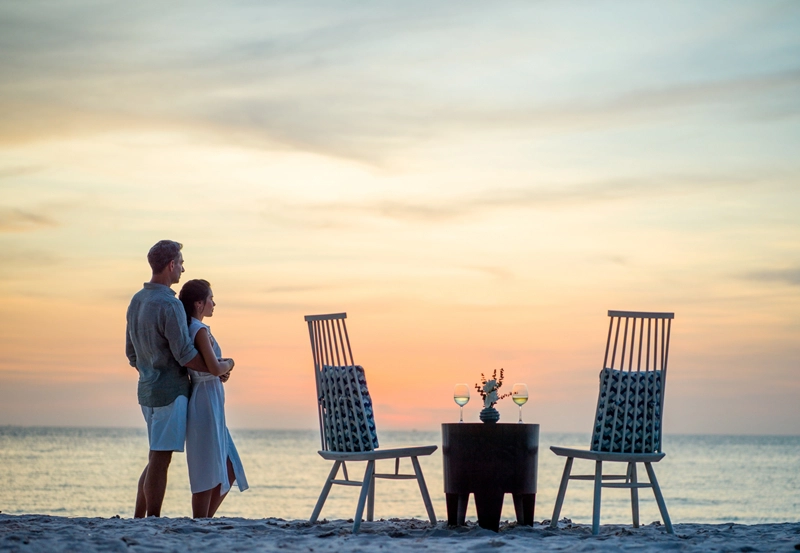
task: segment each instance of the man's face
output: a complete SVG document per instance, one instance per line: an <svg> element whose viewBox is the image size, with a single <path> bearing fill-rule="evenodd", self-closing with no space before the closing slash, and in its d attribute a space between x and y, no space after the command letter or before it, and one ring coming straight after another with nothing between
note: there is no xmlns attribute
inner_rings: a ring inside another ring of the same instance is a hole
<svg viewBox="0 0 800 553"><path fill-rule="evenodd" d="M181 252L178 256L174 261L171 262L171 281L174 285L180 281L181 275L185 270L183 265L184 261Z"/></svg>

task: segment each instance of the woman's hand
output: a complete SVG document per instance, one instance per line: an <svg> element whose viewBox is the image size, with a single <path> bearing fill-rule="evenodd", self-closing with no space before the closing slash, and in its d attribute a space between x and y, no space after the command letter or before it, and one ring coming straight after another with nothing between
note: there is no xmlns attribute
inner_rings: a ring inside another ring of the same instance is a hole
<svg viewBox="0 0 800 553"><path fill-rule="evenodd" d="M224 383L228 380L230 376L230 372L233 368L235 364L233 358L218 358L218 363L223 366L227 368L227 371L223 374L219 376L220 380Z"/></svg>

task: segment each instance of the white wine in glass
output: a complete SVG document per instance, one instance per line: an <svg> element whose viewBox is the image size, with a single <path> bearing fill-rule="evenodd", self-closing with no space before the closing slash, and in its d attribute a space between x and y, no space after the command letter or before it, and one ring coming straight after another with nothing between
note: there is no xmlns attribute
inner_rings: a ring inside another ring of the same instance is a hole
<svg viewBox="0 0 800 553"><path fill-rule="evenodd" d="M518 383L513 385L512 392L512 398L513 402L519 406L519 418L518 423L523 423L521 413L522 406L528 401L529 396L528 392L527 385L522 383Z"/></svg>
<svg viewBox="0 0 800 553"><path fill-rule="evenodd" d="M454 391L454 400L460 407L460 421L458 421L463 423L463 406L469 402L470 396L470 392L468 384L456 384Z"/></svg>

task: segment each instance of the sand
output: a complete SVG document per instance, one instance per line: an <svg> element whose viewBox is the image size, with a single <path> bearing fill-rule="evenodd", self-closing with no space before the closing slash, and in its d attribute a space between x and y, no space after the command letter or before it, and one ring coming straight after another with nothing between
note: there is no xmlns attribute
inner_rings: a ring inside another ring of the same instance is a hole
<svg viewBox="0 0 800 553"><path fill-rule="evenodd" d="M465 527L452 528L441 522L434 527L422 520L394 519L363 523L359 535L351 534L352 522L344 520L324 521L313 524L304 521L269 518L262 519L220 518L197 521L186 518L153 518L141 520L120 518L72 518L38 515L0 515L0 552L60 552L64 551L109 552L173 552L206 551L210 552L261 551L357 552L444 551L493 552L506 547L505 551L663 551L794 551L800 549L800 522L751 525L727 524L675 524L676 535L668 535L660 524L654 523L636 529L622 525L604 525L599 536L592 536L590 526L572 523L565 518L555 530L537 523L532 528L502 523L499 534L482 529L472 522Z"/></svg>

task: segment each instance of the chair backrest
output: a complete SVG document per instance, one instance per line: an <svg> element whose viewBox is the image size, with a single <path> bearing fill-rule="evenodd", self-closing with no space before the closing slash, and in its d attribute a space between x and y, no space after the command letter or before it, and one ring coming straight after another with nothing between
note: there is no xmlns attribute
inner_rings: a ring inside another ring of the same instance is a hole
<svg viewBox="0 0 800 553"><path fill-rule="evenodd" d="M663 313L620 311L609 311L609 327L603 367L600 373L600 385L591 445L591 450L596 451L626 453L652 453L661 451L662 435L662 419L670 338L671 323L675 313Z"/></svg>
<svg viewBox="0 0 800 553"><path fill-rule="evenodd" d="M342 452L362 452L377 449L378 443L371 401L363 368L354 364L346 323L346 313L304 316L308 326L313 357L322 450Z"/></svg>

